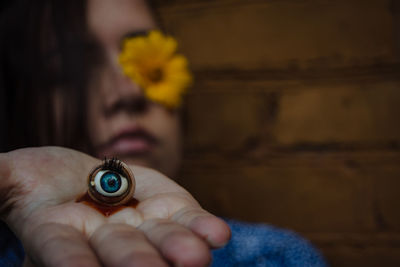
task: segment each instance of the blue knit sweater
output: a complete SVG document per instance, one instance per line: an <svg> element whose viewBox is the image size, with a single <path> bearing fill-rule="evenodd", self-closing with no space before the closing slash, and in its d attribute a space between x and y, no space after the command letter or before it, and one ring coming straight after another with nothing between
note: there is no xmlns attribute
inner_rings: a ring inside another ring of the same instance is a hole
<svg viewBox="0 0 400 267"><path fill-rule="evenodd" d="M232 235L230 242L223 248L213 251L213 266L249 266L256 267L260 266L279 267L305 266L309 267L313 266L318 267L327 266L319 252L306 240L293 232L268 225L262 224L252 224L229 220L227 222L231 229Z"/></svg>
<svg viewBox="0 0 400 267"><path fill-rule="evenodd" d="M213 262L212 266L262 266L279 267L304 266L326 266L322 256L314 249L310 243L291 231L283 230L272 226L260 224L251 224L228 220L230 226L232 231L232 239L225 247L213 251ZM22 266L24 254L23 249L20 243L8 228L4 224L0 222L0 267L7 267Z"/></svg>

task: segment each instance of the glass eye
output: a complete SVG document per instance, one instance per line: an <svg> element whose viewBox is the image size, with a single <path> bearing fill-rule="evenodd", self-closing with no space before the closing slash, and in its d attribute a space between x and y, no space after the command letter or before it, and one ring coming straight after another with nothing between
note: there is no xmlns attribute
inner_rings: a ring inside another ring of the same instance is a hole
<svg viewBox="0 0 400 267"><path fill-rule="evenodd" d="M109 206L115 206L123 204L132 199L135 187L135 180L132 172L126 164L116 159L108 159L110 160L105 160L103 164L95 167L89 175L88 180L88 193L91 198L98 203Z"/></svg>
<svg viewBox="0 0 400 267"><path fill-rule="evenodd" d="M115 172L111 171L106 171L102 170L104 171L99 171L96 175L94 179L95 186L97 191L101 194L105 196L113 197L115 196L119 196L126 192L128 188L128 183L127 179L123 176Z"/></svg>

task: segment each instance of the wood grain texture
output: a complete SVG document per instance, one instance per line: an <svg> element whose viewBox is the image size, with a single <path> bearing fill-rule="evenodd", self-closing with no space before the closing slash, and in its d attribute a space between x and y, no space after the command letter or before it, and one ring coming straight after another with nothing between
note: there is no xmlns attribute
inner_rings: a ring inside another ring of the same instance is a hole
<svg viewBox="0 0 400 267"><path fill-rule="evenodd" d="M274 69L303 69L336 68L351 66L370 65L392 62L395 54L395 46L393 42L393 25L392 16L388 11L390 2L388 0L348 1L344 0L336 1L317 0L311 1L221 1L215 3L196 1L186 3L182 1L173 6L163 8L163 17L167 28L182 41L182 49L190 57L194 69L229 67L239 67L243 69L265 68Z"/></svg>
<svg viewBox="0 0 400 267"><path fill-rule="evenodd" d="M299 231L320 248L332 266L400 266L400 215L398 207L400 200L400 5L398 1L382 0L306 0L302 1L288 0L217 0L170 0L160 1L159 10L166 28L178 38L181 49L189 58L196 77L195 85L187 96L186 119L185 159L179 182L192 192L204 207L219 215L250 221L268 223Z"/></svg>

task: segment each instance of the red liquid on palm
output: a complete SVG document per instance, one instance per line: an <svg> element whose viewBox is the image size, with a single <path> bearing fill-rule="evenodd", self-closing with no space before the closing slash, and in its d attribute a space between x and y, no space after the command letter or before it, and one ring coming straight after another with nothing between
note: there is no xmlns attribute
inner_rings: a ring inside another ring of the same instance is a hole
<svg viewBox="0 0 400 267"><path fill-rule="evenodd" d="M77 199L76 202L81 202L95 209L101 213L105 216L108 217L117 212L127 207L131 207L136 208L137 204L138 205L139 201L134 198L131 199L131 200L124 204L117 206L110 206L102 205L94 201L88 194L89 193L85 193L85 194Z"/></svg>

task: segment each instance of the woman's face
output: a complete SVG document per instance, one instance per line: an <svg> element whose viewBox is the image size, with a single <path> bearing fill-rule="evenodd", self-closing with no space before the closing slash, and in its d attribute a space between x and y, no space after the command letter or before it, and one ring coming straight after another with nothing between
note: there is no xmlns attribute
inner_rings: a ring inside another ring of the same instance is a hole
<svg viewBox="0 0 400 267"><path fill-rule="evenodd" d="M156 28L156 24L144 0L88 0L88 20L89 30L99 43L104 57L101 64L93 72L89 86L88 103L88 129L90 141L95 155L100 158L109 157L116 157L128 163L146 166L156 169L173 178L179 166L181 155L181 134L179 112L171 111L158 104L151 102L144 98L142 90L127 77L123 75L122 70L118 62L118 57L124 37L131 36Z"/></svg>

